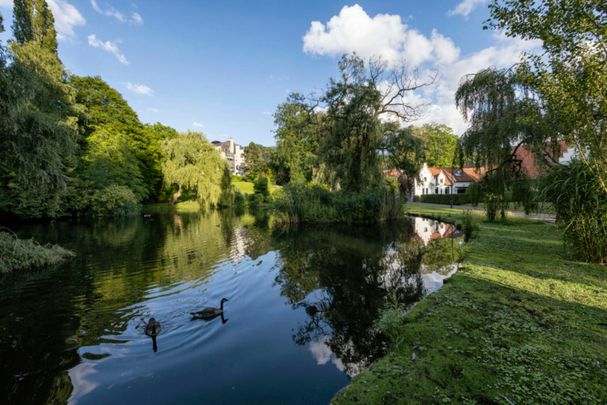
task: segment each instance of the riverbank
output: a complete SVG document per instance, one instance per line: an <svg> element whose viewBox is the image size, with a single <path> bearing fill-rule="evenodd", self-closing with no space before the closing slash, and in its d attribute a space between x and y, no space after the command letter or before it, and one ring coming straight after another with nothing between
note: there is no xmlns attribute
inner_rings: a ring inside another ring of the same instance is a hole
<svg viewBox="0 0 607 405"><path fill-rule="evenodd" d="M514 217L505 223L486 223L481 212L472 212L473 217L480 228L468 246L460 271L437 293L430 296L415 307L402 323L398 338L387 355L353 380L352 384L337 394L333 403L505 403L603 403L607 398L607 267L570 261L563 252L561 231L555 225ZM406 206L407 213L429 216L449 221L461 220L464 213L462 209L412 203Z"/></svg>

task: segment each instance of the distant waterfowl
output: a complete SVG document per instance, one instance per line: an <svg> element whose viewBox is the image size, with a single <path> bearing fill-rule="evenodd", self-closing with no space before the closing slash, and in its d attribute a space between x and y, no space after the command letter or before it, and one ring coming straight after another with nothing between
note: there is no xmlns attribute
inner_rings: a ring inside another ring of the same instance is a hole
<svg viewBox="0 0 607 405"><path fill-rule="evenodd" d="M211 307L207 307L199 311L190 313L193 317L193 319L198 319L209 320L213 319L218 316L222 315L224 313L223 304L229 300L223 297L220 303L220 308Z"/></svg>
<svg viewBox="0 0 607 405"><path fill-rule="evenodd" d="M144 333L148 336L152 338L153 346L153 351L156 352L158 348L156 339L161 330L161 326L160 322L155 320L155 318L151 318L145 327Z"/></svg>

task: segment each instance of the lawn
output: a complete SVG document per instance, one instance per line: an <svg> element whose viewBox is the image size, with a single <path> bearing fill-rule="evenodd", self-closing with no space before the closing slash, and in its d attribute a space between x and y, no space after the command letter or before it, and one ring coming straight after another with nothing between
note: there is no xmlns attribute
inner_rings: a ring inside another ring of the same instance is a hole
<svg viewBox="0 0 607 405"><path fill-rule="evenodd" d="M483 403L520 404L607 403L607 267L571 261L563 251L560 230L554 225L521 219L511 219L505 223L486 223L480 213L473 213L480 230L466 248L461 270L439 291L418 304L401 323L399 335L386 356L353 380L352 384L337 394L333 403ZM408 204L407 212L453 220L461 219L463 210Z"/></svg>
<svg viewBox="0 0 607 405"><path fill-rule="evenodd" d="M233 181L232 184L235 188L235 189L243 194L254 194L254 184L253 182L249 182L242 180L238 180L240 181ZM269 188L270 194L272 194L281 188L280 186L272 184L270 184Z"/></svg>

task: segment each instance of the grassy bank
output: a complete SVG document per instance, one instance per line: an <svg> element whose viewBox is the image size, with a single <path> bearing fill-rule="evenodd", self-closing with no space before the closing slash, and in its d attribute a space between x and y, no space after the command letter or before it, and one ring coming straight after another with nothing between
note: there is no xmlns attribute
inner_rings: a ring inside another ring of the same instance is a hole
<svg viewBox="0 0 607 405"><path fill-rule="evenodd" d="M563 252L561 231L554 225L513 218L507 223L492 224L483 221L482 213L473 213L480 230L468 246L462 268L443 289L417 305L401 324L397 337L388 355L359 376L334 398L334 403L491 403L510 404L603 403L607 402L607 267L570 261ZM462 219L463 210L411 204L407 206L408 212L452 220Z"/></svg>

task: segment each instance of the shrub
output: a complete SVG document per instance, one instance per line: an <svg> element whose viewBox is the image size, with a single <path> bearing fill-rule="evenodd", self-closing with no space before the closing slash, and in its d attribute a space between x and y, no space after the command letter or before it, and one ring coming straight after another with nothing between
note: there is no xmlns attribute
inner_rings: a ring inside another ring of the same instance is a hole
<svg viewBox="0 0 607 405"><path fill-rule="evenodd" d="M393 345L397 344L399 339L402 338L405 324L404 320L405 308L402 306L394 304L389 304L382 312L380 317L375 321L375 327L381 332L388 337Z"/></svg>
<svg viewBox="0 0 607 405"><path fill-rule="evenodd" d="M70 257L74 257L74 253L57 245L52 245L42 246L32 239L19 239L12 233L2 231L0 234L0 273L31 268L53 265L60 263Z"/></svg>
<svg viewBox="0 0 607 405"><path fill-rule="evenodd" d="M139 202L131 189L125 186L111 185L95 192L91 199L91 209L93 214L98 217L109 216L114 216L116 217L132 215L138 213L140 208Z"/></svg>
<svg viewBox="0 0 607 405"><path fill-rule="evenodd" d="M432 194L417 196L419 201L425 203L429 203L449 205L452 203L455 205L461 205L474 203L473 198L468 194Z"/></svg>
<svg viewBox="0 0 607 405"><path fill-rule="evenodd" d="M349 193L341 191L330 191L318 185L288 184L277 197L274 206L282 222L295 223L329 223L334 222L355 223L374 222L399 216L402 203L397 191L387 187L363 193Z"/></svg>
<svg viewBox="0 0 607 405"><path fill-rule="evenodd" d="M254 184L254 191L256 195L259 195L263 197L263 201L268 199L270 194L269 189L269 178L263 175L259 175L256 180Z"/></svg>
<svg viewBox="0 0 607 405"><path fill-rule="evenodd" d="M583 163L574 161L568 165L555 167L543 178L541 184L542 196L545 200L554 204L558 221L564 226L564 240L566 246L582 259L593 262L607 263L607 195L602 191L598 177Z"/></svg>

